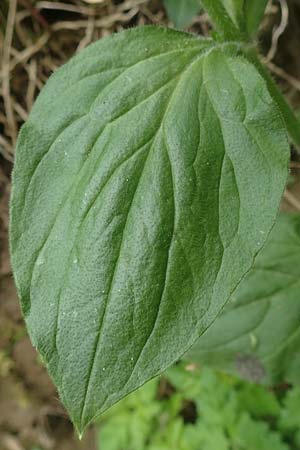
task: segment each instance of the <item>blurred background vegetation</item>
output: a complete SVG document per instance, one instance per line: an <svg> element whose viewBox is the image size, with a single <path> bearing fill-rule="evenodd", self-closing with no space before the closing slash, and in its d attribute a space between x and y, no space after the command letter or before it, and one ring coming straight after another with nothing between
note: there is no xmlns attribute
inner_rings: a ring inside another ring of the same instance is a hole
<svg viewBox="0 0 300 450"><path fill-rule="evenodd" d="M210 33L211 27L208 16L202 11L198 0L71 0L54 1L34 0L0 0L0 266L0 450L274 450L300 449L300 387L287 384L266 388L192 364L182 362L169 370L162 378L154 380L122 401L105 414L97 424L91 428L81 444L76 437L71 424L59 401L57 394L28 339L20 312L10 268L8 246L8 208L14 152L18 129L27 118L36 97L53 71L93 41L125 28L147 24L175 26L206 36ZM295 108L300 109L300 0L274 0L269 3L260 31L259 44L267 64L288 99ZM300 196L299 181L300 159L296 149L292 149L291 175L282 206L283 211L300 211Z"/></svg>
<svg viewBox="0 0 300 450"><path fill-rule="evenodd" d="M99 425L98 437L100 448L112 450L251 450L277 450L300 449L300 388L283 385L268 389L216 372L204 367L186 366L181 363L169 370L163 378L154 380L122 401L103 416Z"/></svg>

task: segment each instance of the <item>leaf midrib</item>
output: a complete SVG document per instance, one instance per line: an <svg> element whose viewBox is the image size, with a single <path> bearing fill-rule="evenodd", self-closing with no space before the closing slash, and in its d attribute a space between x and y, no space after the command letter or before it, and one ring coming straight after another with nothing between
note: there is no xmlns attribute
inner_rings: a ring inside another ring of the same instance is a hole
<svg viewBox="0 0 300 450"><path fill-rule="evenodd" d="M96 137L88 153L91 154L96 145L97 142L107 127L113 125L111 124L115 122L145 102L146 102L153 96L157 95L157 93L164 89L167 85L173 82L176 78L180 78L185 71L190 67L191 62L179 76L177 73L176 77L172 78L166 83L161 86L155 91L138 103L128 110L125 111L105 124L100 132ZM37 256L32 270L31 282L28 284L31 285L34 271L36 266L36 262L40 253L42 252L51 234L51 232L58 218L60 213L63 209L68 199L74 188L74 184L72 181L70 189L67 192L54 218L53 223L49 226L49 231L46 235L46 237L41 246L36 252ZM25 195L26 196L31 183L35 172L42 162L43 158L47 156L53 145L66 129L64 129L51 145L46 153L45 153L35 169L26 192ZM87 158L81 168L76 174L73 179L74 180L78 179L85 166L85 165L89 158ZM91 111L90 109L86 114L76 119L75 122L87 116ZM191 60L193 61L198 60L202 54L202 52ZM73 121L72 123L68 125L67 130L74 123ZM30 311L26 311L26 316L28 315ZM26 199L25 201L24 210L26 206Z"/></svg>
<svg viewBox="0 0 300 450"><path fill-rule="evenodd" d="M178 77L178 80L167 102L166 107L161 120L161 124L156 133L153 140L153 143L149 151L147 158L134 194L132 200L126 219L125 225L123 229L122 238L118 258L113 271L113 275L103 316L101 321L100 328L104 320L108 305L110 300L111 288L113 284L113 280L116 272L121 252L122 252L122 245L124 241L124 233L125 235L127 221L130 214L131 207L133 203L135 194L137 191L142 174L158 134L163 127L164 123L164 119L166 116L170 105L183 75L189 71L193 66L197 62L206 55L207 51L203 51L203 52L192 59L192 60L181 73ZM83 420L88 395L90 387L90 381L94 367L95 359L94 357L88 377L87 386L85 390L86 392L83 403L80 422L82 429L84 425ZM166 276L160 300L158 309L154 323L153 328L140 352L133 369L127 381L125 381L124 386L127 384L142 354L143 350L151 335L156 323L159 312L161 302L165 290ZM169 257L174 235L174 223L173 226L173 231L169 246L166 267L166 274L167 272ZM99 337L96 342L94 354L96 355L102 335L100 329ZM172 167L168 152L167 152L169 160L171 173L172 173ZM107 401L108 395L107 395L103 402L103 404ZM174 207L175 209L175 202Z"/></svg>
<svg viewBox="0 0 300 450"><path fill-rule="evenodd" d="M208 46L203 49L199 49L199 53L191 59L191 60L179 74L177 74L175 78L179 77L178 78L178 84L181 79L184 73L186 73L192 65L205 56L207 52L208 52L214 48L214 46ZM45 239L36 254L39 255L42 251L48 240L52 230L69 196L72 191L73 187L71 182L71 187L67 193L63 201L54 218L54 220L50 227ZM111 122L118 120L122 116L126 115L126 114L139 105L134 105L131 109L124 112L119 116L113 119L113 121L107 123L104 127L105 128L111 124ZM33 269L32 268L31 283L32 286L32 280L34 273L38 256L36 258ZM164 87L160 87L160 88L152 93L149 97L156 94ZM30 297L29 300L29 307L26 313L26 317L28 317L30 313ZM170 103L176 89L175 87L169 99ZM99 135L96 136L95 142L99 139ZM49 146L49 150L52 147L53 143ZM168 83L174 81L171 78ZM162 117L162 124L164 120L164 116ZM195 46L190 49L195 50ZM142 101L147 101L148 97ZM95 143L92 146L93 149L95 147ZM104 133L102 129L100 134ZM78 172L75 177L78 178ZM128 69L132 69L131 65ZM48 153L48 149L44 156ZM83 167L82 167L79 172L80 173ZM159 54L155 56L160 56ZM84 116L88 114L87 112ZM64 129L62 132L66 131ZM39 165L41 162L39 160ZM50 365L48 363L48 368ZM36 169L35 167L34 173ZM122 74L118 75L121 76ZM72 124L68 125L71 126ZM52 370L49 371L52 372Z"/></svg>

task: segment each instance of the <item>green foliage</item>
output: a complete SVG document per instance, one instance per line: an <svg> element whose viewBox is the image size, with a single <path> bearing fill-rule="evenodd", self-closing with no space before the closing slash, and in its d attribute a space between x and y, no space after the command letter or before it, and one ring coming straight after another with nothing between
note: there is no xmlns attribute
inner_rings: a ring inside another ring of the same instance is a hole
<svg viewBox="0 0 300 450"><path fill-rule="evenodd" d="M167 11L169 17L176 27L181 28L185 28L190 22L195 15L200 11L201 5L200 0L164 0L164 4Z"/></svg>
<svg viewBox="0 0 300 450"><path fill-rule="evenodd" d="M242 30L237 26L226 8L226 3L222 0L202 0L202 4L207 11L213 23L216 27L220 34L221 40L240 40L244 38Z"/></svg>
<svg viewBox="0 0 300 450"><path fill-rule="evenodd" d="M85 50L52 76L35 105L28 121L21 131L17 148L12 199L11 246L14 271L28 330L58 388L61 398L80 432L99 414L176 361L211 323L250 267L257 252L261 249L274 222L287 175L288 147L284 125L278 110L256 68L239 54L239 46L219 44L184 33L153 27L142 27L101 40Z"/></svg>
<svg viewBox="0 0 300 450"><path fill-rule="evenodd" d="M253 37L256 33L261 21L265 11L268 1L269 0L222 0L225 7L227 11L238 28L248 37Z"/></svg>
<svg viewBox="0 0 300 450"><path fill-rule="evenodd" d="M261 250L274 223L287 176L288 149L287 130L295 143L300 144L300 129L298 120L278 90L249 43L256 34L267 0L201 0L218 30L214 40L156 27L143 27L118 34L91 45L52 76L39 98L18 140L11 206L11 248L14 273L29 333L57 386L61 397L79 433L98 415L179 359L212 323L251 267L255 257ZM300 359L291 357L298 345L298 307L294 299L299 273L285 273L278 259L278 245L273 245L271 266L255 269L237 292L241 299L239 308L233 302L201 340L199 355L217 366L234 368L256 379L292 379L300 367ZM279 435L265 424L253 422L251 412L240 412L233 428L224 430L224 424L212 434L213 421L188 428L179 420L175 402L175 420L169 433L184 450L186 432L198 447L216 440L218 449L227 449L233 435L235 447L264 449L266 433L273 449L286 448ZM199 7L195 0L185 2L165 1L175 25L184 26ZM228 393L224 415L232 425L235 404ZM137 431L134 440L137 449L142 447L141 436ZM140 423L136 429L149 433L149 424ZM280 323L283 310L286 315L283 329L273 325ZM267 249L257 261L265 264ZM288 289L287 301L283 301L282 289ZM163 449L164 443L154 444L153 450ZM153 408L153 421L161 410ZM275 405L264 398L261 404ZM210 410L217 424L221 420ZM271 267L272 279L265 275Z"/></svg>
<svg viewBox="0 0 300 450"><path fill-rule="evenodd" d="M187 372L182 364L166 372L166 378L175 390L162 398L158 398L158 392L162 393L164 382L159 386L158 379L153 380L138 391L129 396L103 415L99 427L99 445L101 449L120 450L247 450L299 450L300 423L299 406L300 392L298 388L290 389L286 395L277 396L274 392L267 390L261 386L240 381L235 378L217 373L208 368ZM192 400L196 407L195 417L191 417L188 413ZM192 420L188 421L189 416Z"/></svg>
<svg viewBox="0 0 300 450"><path fill-rule="evenodd" d="M269 0L179 0L163 0L169 16L175 25L180 28L184 28L199 11L201 2L210 14L212 20L220 32L224 35L225 39L237 38L244 39L254 38L263 17L268 1Z"/></svg>
<svg viewBox="0 0 300 450"><path fill-rule="evenodd" d="M300 410L299 406L300 394L300 387L295 387L289 391L283 401L283 408L280 415L279 422L279 427L284 437L292 444L291 447L296 450L300 449Z"/></svg>
<svg viewBox="0 0 300 450"><path fill-rule="evenodd" d="M265 12L266 7L268 3L268 0L244 0L244 12L246 19L246 23L248 35L254 37L259 27L261 21Z"/></svg>
<svg viewBox="0 0 300 450"><path fill-rule="evenodd" d="M283 380L300 384L300 329L299 325L300 305L299 301L300 279L300 215L286 215L280 216L268 240L267 244L256 260L254 267L232 297L222 314L199 340L190 353L187 358L218 367L254 380L270 383L277 383Z"/></svg>
<svg viewBox="0 0 300 450"><path fill-rule="evenodd" d="M239 38L244 40L248 40L255 37L266 8L268 0L202 0L202 4L206 8L219 32L223 35L225 39L234 39Z"/></svg>
<svg viewBox="0 0 300 450"><path fill-rule="evenodd" d="M221 0L228 13L234 22L236 26L242 29L244 28L244 24L246 19L245 17L244 10L245 0Z"/></svg>

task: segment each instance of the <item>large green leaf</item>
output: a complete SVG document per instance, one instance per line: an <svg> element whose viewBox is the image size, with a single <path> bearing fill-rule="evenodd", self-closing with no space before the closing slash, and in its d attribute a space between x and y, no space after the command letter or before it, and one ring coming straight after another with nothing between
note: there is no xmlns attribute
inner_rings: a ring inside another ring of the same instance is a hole
<svg viewBox="0 0 300 450"><path fill-rule="evenodd" d="M222 45L218 48L211 40L202 40L192 35L154 27L145 27L124 32L93 44L52 76L36 103L27 123L22 129L17 146L11 207L11 244L14 273L31 339L41 354L57 386L61 397L79 431L101 412L176 361L211 323L251 265L273 225L287 175L288 146L283 122L262 78L251 64L236 54L232 46Z"/></svg>
<svg viewBox="0 0 300 450"><path fill-rule="evenodd" d="M200 11L201 5L200 0L164 0L164 4L167 10L169 16L174 25L179 28L183 28L187 26L195 15Z"/></svg>
<svg viewBox="0 0 300 450"><path fill-rule="evenodd" d="M258 257L253 268L239 287L222 314L198 341L187 357L194 360L240 374L255 381L274 383L285 381L300 382L300 296L300 215L281 215L265 247Z"/></svg>

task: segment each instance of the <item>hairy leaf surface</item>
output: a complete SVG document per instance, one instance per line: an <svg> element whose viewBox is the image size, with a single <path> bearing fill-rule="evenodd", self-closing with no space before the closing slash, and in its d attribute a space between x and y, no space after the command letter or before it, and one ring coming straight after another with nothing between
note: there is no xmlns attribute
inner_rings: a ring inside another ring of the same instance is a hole
<svg viewBox="0 0 300 450"><path fill-rule="evenodd" d="M260 381L270 383L275 383L287 381L300 384L300 300L299 296L300 288L300 215L281 215L271 234L265 247L256 259L254 266L241 284L221 315L199 340L187 356L187 358L218 367L224 370L237 373L254 381Z"/></svg>
<svg viewBox="0 0 300 450"><path fill-rule="evenodd" d="M41 354L58 388L61 398L80 432L97 415L176 361L211 323L251 265L255 255L261 248L274 222L287 174L288 146L283 122L263 80L252 65L225 45L218 47L212 42L184 33L152 27L145 27L124 32L93 44L52 76L44 89L19 137L13 181L11 236L12 261L23 310L32 341Z"/></svg>

